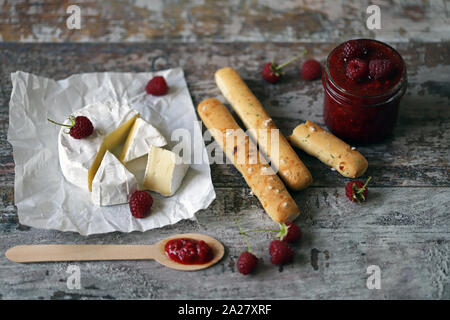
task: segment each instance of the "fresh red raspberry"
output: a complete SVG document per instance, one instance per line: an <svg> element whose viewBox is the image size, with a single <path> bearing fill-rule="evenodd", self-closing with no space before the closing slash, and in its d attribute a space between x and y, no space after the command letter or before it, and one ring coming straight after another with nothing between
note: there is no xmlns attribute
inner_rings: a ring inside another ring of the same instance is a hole
<svg viewBox="0 0 450 320"><path fill-rule="evenodd" d="M390 76L394 73L394 64L388 59L374 59L369 62L369 74L371 78L376 80L384 78L388 78Z"/></svg>
<svg viewBox="0 0 450 320"><path fill-rule="evenodd" d="M77 139L81 139L90 136L93 132L94 129L92 123L87 117L83 116L76 116L74 124L72 121L72 126L70 129L69 133L73 138Z"/></svg>
<svg viewBox="0 0 450 320"><path fill-rule="evenodd" d="M92 122L88 118L84 116L79 116L75 117L70 115L69 119L72 123L70 125L58 123L50 119L46 119L52 123L62 126L70 128L69 133L73 138L78 139L86 138L92 134L94 129Z"/></svg>
<svg viewBox="0 0 450 320"><path fill-rule="evenodd" d="M362 59L356 58L348 62L346 69L346 75L351 79L355 81L361 81L367 78L368 72L368 63Z"/></svg>
<svg viewBox="0 0 450 320"><path fill-rule="evenodd" d="M306 53L305 49L303 52L287 61L279 65L273 62L269 62L265 64L262 70L262 75L263 77L267 82L274 83L278 82L282 74L281 71L284 67L296 60L302 56Z"/></svg>
<svg viewBox="0 0 450 320"><path fill-rule="evenodd" d="M146 86L146 92L153 95L157 96L161 96L166 95L169 89L164 77L160 76L156 76L150 80Z"/></svg>
<svg viewBox="0 0 450 320"><path fill-rule="evenodd" d="M343 55L346 60L347 60L355 58L361 58L367 53L367 49L360 41L356 40L349 40L344 44L343 51Z"/></svg>
<svg viewBox="0 0 450 320"><path fill-rule="evenodd" d="M349 199L351 201L360 203L367 200L368 190L367 185L371 179L371 177L369 177L365 183L359 180L353 181L348 182L345 187L346 195Z"/></svg>
<svg viewBox="0 0 450 320"><path fill-rule="evenodd" d="M151 208L153 203L153 199L151 195L145 191L136 191L131 195L129 205L131 213L135 218L144 218L147 214Z"/></svg>
<svg viewBox="0 0 450 320"><path fill-rule="evenodd" d="M301 70L301 77L305 80L309 80L309 81L317 79L321 77L322 72L322 68L321 63L314 59L309 59L303 63Z"/></svg>
<svg viewBox="0 0 450 320"><path fill-rule="evenodd" d="M270 62L265 64L262 70L262 75L263 77L267 82L274 83L278 82L281 76L281 73L276 69L277 67L278 66L274 63Z"/></svg>
<svg viewBox="0 0 450 320"><path fill-rule="evenodd" d="M283 239L283 241L290 243L293 243L298 241L301 237L301 230L295 223L291 222L287 222L285 223L288 228L288 230L287 234Z"/></svg>
<svg viewBox="0 0 450 320"><path fill-rule="evenodd" d="M270 244L269 248L269 252L271 256L271 263L277 265L282 265L292 261L293 260L294 252L287 242L282 241L278 240L273 240Z"/></svg>
<svg viewBox="0 0 450 320"><path fill-rule="evenodd" d="M252 272L256 267L258 263L258 258L254 255L251 253L247 251L243 252L242 252L237 261L237 268L240 273L244 275L246 275Z"/></svg>

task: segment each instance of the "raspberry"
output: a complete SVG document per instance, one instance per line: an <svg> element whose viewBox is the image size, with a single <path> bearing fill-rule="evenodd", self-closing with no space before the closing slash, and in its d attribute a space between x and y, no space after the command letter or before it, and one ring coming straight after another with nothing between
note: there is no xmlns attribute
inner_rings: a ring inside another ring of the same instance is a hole
<svg viewBox="0 0 450 320"><path fill-rule="evenodd" d="M169 89L164 77L160 76L155 76L155 77L151 79L148 83L145 88L147 93L150 94L157 96L161 96L166 94L167 93Z"/></svg>
<svg viewBox="0 0 450 320"><path fill-rule="evenodd" d="M58 123L50 119L47 120L58 125L70 128L69 133L72 137L76 139L80 139L85 138L89 136L93 133L94 128L91 121L87 117L83 116L79 116L75 117L70 115L69 119L72 123L69 125Z"/></svg>
<svg viewBox="0 0 450 320"><path fill-rule="evenodd" d="M280 65L277 64L273 62L269 62L265 64L262 70L262 75L263 77L267 82L274 83L278 82L282 74L280 70L292 62L296 60L302 56L306 53L306 50L300 54L293 58L287 61Z"/></svg>
<svg viewBox="0 0 450 320"><path fill-rule="evenodd" d="M148 212L151 208L153 203L153 199L151 195L145 191L136 191L131 195L129 205L131 213L135 218L144 218Z"/></svg>
<svg viewBox="0 0 450 320"><path fill-rule="evenodd" d="M321 77L322 71L322 67L320 63L317 60L313 59L309 59L303 63L301 70L301 77L305 80L314 80Z"/></svg>
<svg viewBox="0 0 450 320"><path fill-rule="evenodd" d="M87 137L92 134L94 129L92 123L87 117L83 116L77 116L74 124L71 128L69 132L72 137L76 139L81 139Z"/></svg>
<svg viewBox="0 0 450 320"><path fill-rule="evenodd" d="M293 259L294 253L293 249L289 246L287 242L282 241L278 240L273 240L270 244L269 248L269 252L271 256L271 263L277 265L282 265L292 261Z"/></svg>
<svg viewBox="0 0 450 320"><path fill-rule="evenodd" d="M369 62L369 74L371 78L376 80L384 78L386 78L392 75L394 71L394 65L390 60L386 59L374 59Z"/></svg>
<svg viewBox="0 0 450 320"><path fill-rule="evenodd" d="M301 230L295 223L291 222L287 222L285 223L288 228L288 230L287 234L283 239L283 241L290 243L292 243L296 242L300 239L301 235Z"/></svg>
<svg viewBox="0 0 450 320"><path fill-rule="evenodd" d="M344 44L343 51L343 55L346 60L356 58L360 58L364 56L367 52L367 50L361 42L357 40L349 40Z"/></svg>
<svg viewBox="0 0 450 320"><path fill-rule="evenodd" d="M243 252L242 252L237 261L237 268L240 273L244 275L246 275L252 272L256 267L258 263L258 258L254 255L251 253L247 251Z"/></svg>
<svg viewBox="0 0 450 320"><path fill-rule="evenodd" d="M277 69L277 65L271 62L265 64L262 70L262 75L263 77L267 82L274 83L278 82L281 76L281 73Z"/></svg>
<svg viewBox="0 0 450 320"><path fill-rule="evenodd" d="M365 79L367 77L368 73L368 63L365 61L361 59L357 58L355 58L348 63L346 69L346 75L351 79L355 81L361 81Z"/></svg>
<svg viewBox="0 0 450 320"><path fill-rule="evenodd" d="M365 183L359 180L353 181L348 182L345 187L346 195L349 199L350 201L355 202L361 203L361 201L366 201L367 196L368 194L368 190L367 185L371 179L371 177L369 177Z"/></svg>

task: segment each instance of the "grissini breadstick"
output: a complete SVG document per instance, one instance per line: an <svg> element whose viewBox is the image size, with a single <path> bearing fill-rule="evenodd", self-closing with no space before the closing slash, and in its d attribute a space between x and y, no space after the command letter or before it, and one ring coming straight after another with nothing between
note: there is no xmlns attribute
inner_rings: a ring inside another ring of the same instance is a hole
<svg viewBox="0 0 450 320"><path fill-rule="evenodd" d="M229 102L246 127L257 141L261 150L265 153L279 173L281 177L289 188L296 190L305 188L312 183L312 178L311 174L286 139L278 129L259 101L234 69L227 67L219 70L215 73L215 80L222 93ZM272 134L274 128L278 134L274 139L278 139L278 141L272 141ZM271 147L273 143L278 144L278 148L275 152Z"/></svg>
<svg viewBox="0 0 450 320"><path fill-rule="evenodd" d="M324 163L333 168L345 177L355 178L361 176L366 170L368 166L368 162L362 154L351 147L346 143L318 125L310 121L297 126L290 137L288 138L291 144L301 149L311 155L317 158Z"/></svg>
<svg viewBox="0 0 450 320"><path fill-rule="evenodd" d="M244 178L254 194L259 200L267 213L273 220L279 223L294 220L299 214L299 209L280 179L265 161L261 161L256 152L252 154L251 150L256 150L256 146L240 127L226 107L218 99L213 98L202 101L198 106L197 110L200 117L207 128L216 141ZM229 139L232 133L234 138Z"/></svg>

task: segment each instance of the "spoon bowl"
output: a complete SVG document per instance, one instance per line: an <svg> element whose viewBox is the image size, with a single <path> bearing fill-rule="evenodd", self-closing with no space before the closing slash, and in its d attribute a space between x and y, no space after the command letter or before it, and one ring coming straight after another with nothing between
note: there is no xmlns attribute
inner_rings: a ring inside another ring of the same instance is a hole
<svg viewBox="0 0 450 320"><path fill-rule="evenodd" d="M193 271L207 268L215 264L223 258L224 252L224 247L221 242L209 236L201 234L191 233L182 234L169 237L162 240L155 244L153 248L158 251L154 259L161 264L170 268L178 270L189 271ZM175 261L169 258L165 252L165 246L168 241L178 238L189 238L197 240L202 240L206 242L211 249L213 254L213 258L209 262L202 264L182 264Z"/></svg>
<svg viewBox="0 0 450 320"><path fill-rule="evenodd" d="M214 238L206 235L194 233L187 233L172 236L164 239L152 245L93 245L89 244L85 245L24 245L16 246L6 251L5 255L10 261L22 263L39 262L78 261L96 261L119 260L146 260L153 259L165 266L176 270L187 271L192 271L204 269L209 267L221 260L224 254L224 247L221 242ZM213 259L207 263L201 264L182 264L172 260L165 254L165 246L168 241L178 238L188 238L196 240L202 240L206 242L213 252Z"/></svg>

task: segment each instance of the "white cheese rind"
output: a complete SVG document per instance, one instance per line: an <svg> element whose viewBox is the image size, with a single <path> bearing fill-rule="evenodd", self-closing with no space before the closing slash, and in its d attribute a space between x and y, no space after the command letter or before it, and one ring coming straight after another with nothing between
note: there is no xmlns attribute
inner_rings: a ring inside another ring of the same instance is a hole
<svg viewBox="0 0 450 320"><path fill-rule="evenodd" d="M138 118L131 129L120 158L121 161L125 163L131 161L144 155L148 153L152 145L159 147L165 146L167 144L166 140L157 129L143 119Z"/></svg>
<svg viewBox="0 0 450 320"><path fill-rule="evenodd" d="M165 196L172 196L178 189L180 187L183 180L189 167L189 165L182 162L182 159L174 152L157 147L151 146L148 156L147 165L142 186L146 189L157 192Z"/></svg>
<svg viewBox="0 0 450 320"><path fill-rule="evenodd" d="M97 171L92 183L92 191L91 196L92 200L96 205L103 206L114 205L128 203L132 193L137 190L137 181L133 174L128 171L125 167L113 154L108 151L106 152L100 166Z"/></svg>
<svg viewBox="0 0 450 320"><path fill-rule="evenodd" d="M82 115L88 117L92 123L95 131L88 137L81 139L75 139L66 133L68 128L62 127L59 133L58 140L58 147L60 164L63 174L68 181L84 190L89 191L89 171L102 145L104 138L111 134L122 125L133 119L134 117L138 116L138 112L125 106L121 106L117 101L107 101L105 102L98 102L88 105L72 114L74 117ZM70 122L66 121L67 125Z"/></svg>
<svg viewBox="0 0 450 320"><path fill-rule="evenodd" d="M179 188L180 187L189 167L189 165L181 162L181 158L179 158L177 154L176 157L178 157L180 162L174 166L174 169L171 180L171 188L170 186L171 194L169 195L173 195Z"/></svg>

